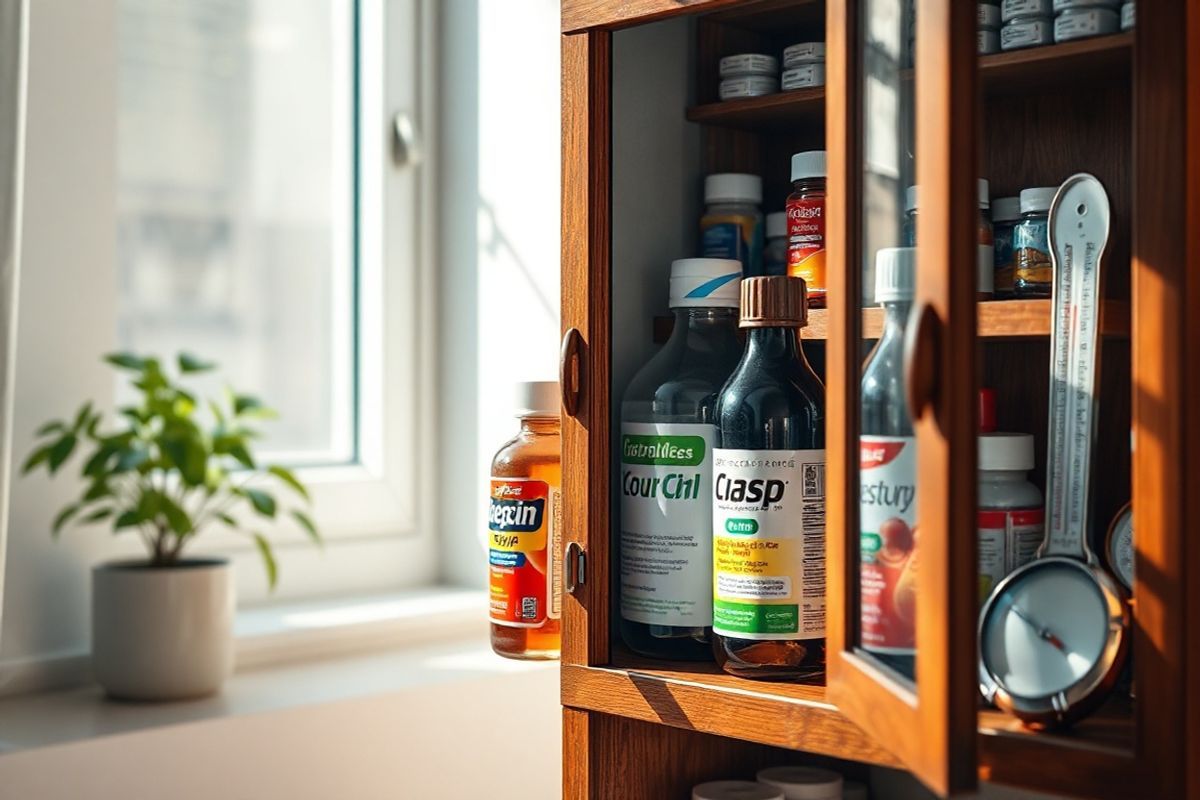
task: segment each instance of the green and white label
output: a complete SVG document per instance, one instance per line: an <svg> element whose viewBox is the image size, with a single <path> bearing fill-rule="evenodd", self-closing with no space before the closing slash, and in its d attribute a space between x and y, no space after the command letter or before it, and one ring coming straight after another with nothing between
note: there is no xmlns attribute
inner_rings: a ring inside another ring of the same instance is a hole
<svg viewBox="0 0 1200 800"><path fill-rule="evenodd" d="M654 625L707 628L712 622L712 554L711 543L712 453L715 426L700 424L623 423L621 431L620 456L621 518L621 615L628 620Z"/></svg>
<svg viewBox="0 0 1200 800"><path fill-rule="evenodd" d="M825 634L825 450L761 450L717 449L714 454L713 512L714 588L713 631L734 638L762 640L790 640L822 638Z"/></svg>

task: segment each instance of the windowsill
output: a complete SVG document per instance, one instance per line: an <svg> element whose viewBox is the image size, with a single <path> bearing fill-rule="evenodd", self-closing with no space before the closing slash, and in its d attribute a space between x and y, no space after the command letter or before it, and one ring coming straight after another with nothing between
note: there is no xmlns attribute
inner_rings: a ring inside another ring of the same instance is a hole
<svg viewBox="0 0 1200 800"><path fill-rule="evenodd" d="M376 597L307 603L239 612L237 623L236 672L219 695L195 701L157 704L116 702L105 699L100 687L75 681L72 688L15 695L0 700L0 752L26 749L188 722L283 709L553 667L557 664L506 661L492 654L488 641L483 592L449 589L431 589ZM86 656L80 656L81 668L86 670Z"/></svg>

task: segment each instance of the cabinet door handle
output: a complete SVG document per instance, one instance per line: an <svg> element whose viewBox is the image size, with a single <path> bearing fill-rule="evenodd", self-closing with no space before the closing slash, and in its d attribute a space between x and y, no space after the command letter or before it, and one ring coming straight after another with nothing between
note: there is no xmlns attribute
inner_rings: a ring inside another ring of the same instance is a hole
<svg viewBox="0 0 1200 800"><path fill-rule="evenodd" d="M564 573L564 587L567 593L578 596L580 590L586 583L587 578L586 561L586 552L578 542L572 541L566 545L563 561Z"/></svg>
<svg viewBox="0 0 1200 800"><path fill-rule="evenodd" d="M563 410L569 417L575 417L578 411L582 372L581 353L583 346L583 337L577 328L572 327L565 332L562 343L559 371L559 379Z"/></svg>
<svg viewBox="0 0 1200 800"><path fill-rule="evenodd" d="M922 302L915 311L907 332L904 350L904 367L908 410L914 422L921 419L927 410L935 406L939 384L939 373L942 326L940 318L932 305Z"/></svg>

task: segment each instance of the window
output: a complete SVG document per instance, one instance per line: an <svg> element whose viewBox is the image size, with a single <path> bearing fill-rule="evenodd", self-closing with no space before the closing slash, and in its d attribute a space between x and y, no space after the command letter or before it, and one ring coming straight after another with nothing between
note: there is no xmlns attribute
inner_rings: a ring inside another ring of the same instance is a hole
<svg viewBox="0 0 1200 800"><path fill-rule="evenodd" d="M419 331L432 329L430 287L418 267L426 255L420 197L430 183L422 168L394 160L390 115L401 112L429 132L419 84L426 31L415 0L189 0L117 0L117 333L121 348L169 356L182 349L219 362L222 373L197 389L215 395L225 382L261 397L280 412L259 447L264 457L296 466L314 488L316 517L331 544L322 561L294 570L321 576L310 580L291 574L285 545L281 589L290 595L392 587L428 581L433 577L432 533L421 514L422 483L433 469L418 469L417 456L428 457L433 426L425 424L428 354L421 352ZM296 540L293 559L304 559L300 534L281 523L276 538ZM221 533L214 538L224 550L246 545Z"/></svg>

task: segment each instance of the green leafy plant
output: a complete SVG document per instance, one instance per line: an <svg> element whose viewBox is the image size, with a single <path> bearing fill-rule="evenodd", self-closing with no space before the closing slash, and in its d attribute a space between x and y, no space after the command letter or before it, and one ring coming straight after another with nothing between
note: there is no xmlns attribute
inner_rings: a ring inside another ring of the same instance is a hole
<svg viewBox="0 0 1200 800"><path fill-rule="evenodd" d="M245 531L231 513L245 506L261 518L271 521L285 511L273 493L261 487L272 484L288 490L307 506L311 502L307 487L288 469L279 465L259 465L252 454L252 441L261 435L252 425L276 414L255 397L227 390L224 401L206 400L208 414L199 411L197 398L165 372L159 359L117 352L104 357L109 364L131 374L131 383L140 393L140 402L120 408L116 426L109 429L92 402L85 403L72 419L47 421L35 434L40 439L22 467L25 474L44 468L54 476L77 451L86 451L80 473L86 484L81 496L58 512L51 529L55 536L72 520L89 525L110 520L113 532L137 531L146 545L152 566L165 567L178 563L185 547L203 530L217 523L251 536L263 560L270 586L274 587L279 573L271 542L259 531ZM176 357L180 377L214 370L216 365L185 353ZM291 507L287 512L317 545L322 541L311 516L301 507Z"/></svg>

